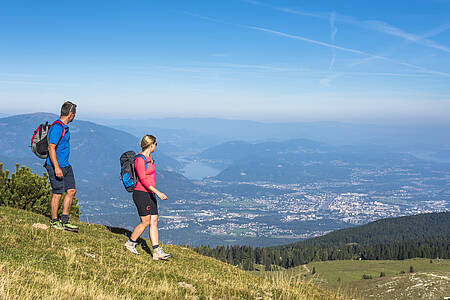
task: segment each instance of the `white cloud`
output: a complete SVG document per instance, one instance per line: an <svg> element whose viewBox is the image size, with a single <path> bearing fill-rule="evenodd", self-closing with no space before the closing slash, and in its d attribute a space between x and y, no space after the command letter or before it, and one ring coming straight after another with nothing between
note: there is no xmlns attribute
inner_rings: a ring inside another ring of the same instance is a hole
<svg viewBox="0 0 450 300"><path fill-rule="evenodd" d="M330 87L330 82L339 77L340 76L336 73L332 74L331 74L326 77L319 80L320 86L324 88Z"/></svg>

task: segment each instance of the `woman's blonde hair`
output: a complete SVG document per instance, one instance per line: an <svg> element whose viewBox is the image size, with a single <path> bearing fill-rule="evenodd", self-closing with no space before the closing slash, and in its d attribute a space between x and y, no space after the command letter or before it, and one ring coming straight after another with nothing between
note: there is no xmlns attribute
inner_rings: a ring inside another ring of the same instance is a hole
<svg viewBox="0 0 450 300"><path fill-rule="evenodd" d="M140 144L142 151L146 150L149 147L156 142L156 137L155 137L152 135L146 134L142 139Z"/></svg>

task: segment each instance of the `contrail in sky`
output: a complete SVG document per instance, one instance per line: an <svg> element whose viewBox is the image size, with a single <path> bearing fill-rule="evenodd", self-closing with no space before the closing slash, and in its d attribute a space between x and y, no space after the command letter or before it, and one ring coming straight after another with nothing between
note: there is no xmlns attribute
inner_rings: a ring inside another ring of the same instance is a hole
<svg viewBox="0 0 450 300"><path fill-rule="evenodd" d="M335 43L335 37L337 32L337 28L335 25L335 19L336 13L334 12L332 12L330 16L330 21L331 33L330 35L332 44L334 45ZM329 68L330 70L333 68L335 61L336 57L336 53L335 49L332 49L332 57Z"/></svg>
<svg viewBox="0 0 450 300"><path fill-rule="evenodd" d="M447 23L438 27L423 35L418 35L406 32L398 28L384 22L376 20L361 21L353 17L335 13L335 20L341 22L351 24L389 35L398 37L406 41L412 42L449 53L450 53L450 48L428 39L429 38L450 29L450 23ZM274 10L291 14L310 17L318 19L324 19L328 18L328 13L314 13L274 6L253 0L241 0L244 2L257 6L265 7Z"/></svg>
<svg viewBox="0 0 450 300"><path fill-rule="evenodd" d="M223 24L236 26L247 29L273 34L279 36L302 41L313 44L319 45L321 46L356 54L372 58L387 61L396 64L401 65L415 69L424 73L438 75L446 77L450 77L450 73L443 72L437 71L432 70L409 63L397 61L383 56L372 54L356 49L349 48L343 47L320 41L307 38L299 35L295 35L282 32L262 27L237 24L230 23L213 18L207 17L192 13L186 12L186 14L209 21Z"/></svg>
<svg viewBox="0 0 450 300"><path fill-rule="evenodd" d="M406 66L420 71L426 73L444 76L446 77L450 77L450 74L445 72L436 71L425 68L412 64L404 62L400 62L383 56L371 54L360 50L349 48L339 46L319 41L307 38L297 35L290 34L261 27L252 26L240 25L246 28L258 31L269 33L280 36L292 39L299 40L310 43L330 48L343 51L361 55L373 58L388 61L400 65Z"/></svg>

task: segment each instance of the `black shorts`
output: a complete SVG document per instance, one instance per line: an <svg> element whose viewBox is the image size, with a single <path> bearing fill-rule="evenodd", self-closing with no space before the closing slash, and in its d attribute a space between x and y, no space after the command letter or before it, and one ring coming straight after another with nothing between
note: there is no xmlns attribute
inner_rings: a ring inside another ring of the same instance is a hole
<svg viewBox="0 0 450 300"><path fill-rule="evenodd" d="M71 166L63 167L61 169L63 174L63 178L57 178L55 175L55 171L53 165L43 164L46 169L49 176L51 186L54 194L61 194L70 189L76 189L74 174Z"/></svg>
<svg viewBox="0 0 450 300"><path fill-rule="evenodd" d="M139 216L156 215L158 215L158 210L156 197L154 193L134 190L136 191L133 191L133 200L135 204L138 211Z"/></svg>

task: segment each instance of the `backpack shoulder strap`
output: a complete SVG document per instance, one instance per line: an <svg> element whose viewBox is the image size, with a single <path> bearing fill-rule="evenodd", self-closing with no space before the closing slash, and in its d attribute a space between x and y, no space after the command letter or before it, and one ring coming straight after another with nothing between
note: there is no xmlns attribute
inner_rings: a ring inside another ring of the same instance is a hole
<svg viewBox="0 0 450 300"><path fill-rule="evenodd" d="M53 122L52 125L52 126L57 123L58 123L62 126L62 130L63 129L61 138L63 138L65 134L65 126L62 121L58 120L57 120Z"/></svg>
<svg viewBox="0 0 450 300"><path fill-rule="evenodd" d="M62 134L56 146L58 146L60 141L61 141L65 134L65 126L62 121L58 120L57 120L53 122L51 126L52 126L57 123L61 125L63 130L62 129Z"/></svg>
<svg viewBox="0 0 450 300"><path fill-rule="evenodd" d="M142 157L140 158L144 159L145 165L145 170L147 170L147 164L151 163L152 162L148 162L143 154L139 154L137 155L136 156L136 160L138 157Z"/></svg>

